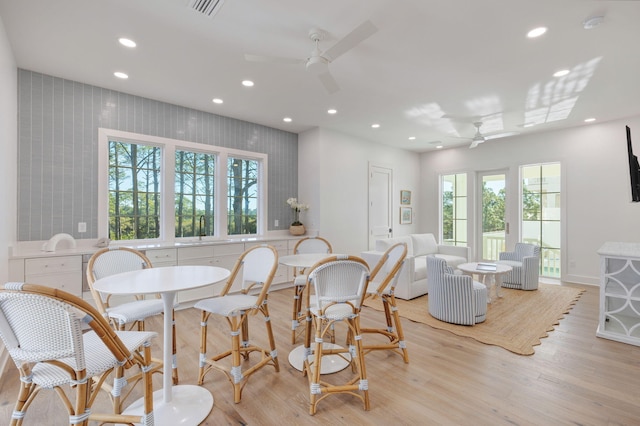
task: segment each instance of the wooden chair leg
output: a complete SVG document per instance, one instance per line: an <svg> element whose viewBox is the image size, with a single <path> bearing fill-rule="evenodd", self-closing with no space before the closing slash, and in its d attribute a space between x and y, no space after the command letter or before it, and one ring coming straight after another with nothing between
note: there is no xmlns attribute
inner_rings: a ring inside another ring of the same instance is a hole
<svg viewBox="0 0 640 426"><path fill-rule="evenodd" d="M205 362L207 350L207 322L210 314L205 311L201 311L201 328L200 351L199 369L198 380L198 385L203 385L204 377L206 373L206 362Z"/></svg>
<svg viewBox="0 0 640 426"><path fill-rule="evenodd" d="M363 393L364 408L367 412L370 408L368 389L368 383L366 369L364 351L362 343L359 319L360 317L358 316L349 320L354 328L356 337L355 338L356 349L359 379L359 388Z"/></svg>
<svg viewBox="0 0 640 426"><path fill-rule="evenodd" d="M292 316L292 337L291 344L295 344L298 332L296 331L300 324L300 319L303 318L302 309L302 299L304 291L305 286L294 286L294 294Z"/></svg>
<svg viewBox="0 0 640 426"><path fill-rule="evenodd" d="M172 341L173 345L172 350L172 377L173 385L178 385L179 381L177 362L177 354L176 331L176 327L175 312L176 311L172 310L172 337L173 335Z"/></svg>
<svg viewBox="0 0 640 426"><path fill-rule="evenodd" d="M246 313L244 313L240 316L235 316L230 318L231 332L231 344L232 348L231 351L232 358L231 377L233 380L232 384L234 389L234 402L239 403L241 399L242 385L242 373L240 364L241 360L240 341L240 328L242 328L245 321L242 319L246 318Z"/></svg>
<svg viewBox="0 0 640 426"><path fill-rule="evenodd" d="M402 353L404 362L408 364L409 362L409 357L404 336L402 325L399 314L395 299L392 294L389 298L389 303L392 315L393 315L393 322L398 341L398 346Z"/></svg>

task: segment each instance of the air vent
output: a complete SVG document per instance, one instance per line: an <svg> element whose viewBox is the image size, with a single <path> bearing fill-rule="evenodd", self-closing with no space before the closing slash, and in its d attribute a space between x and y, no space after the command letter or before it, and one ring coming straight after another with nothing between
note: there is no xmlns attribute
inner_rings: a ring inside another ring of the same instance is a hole
<svg viewBox="0 0 640 426"><path fill-rule="evenodd" d="M189 8L210 18L213 18L218 12L221 8L224 3L224 0L189 0L188 8Z"/></svg>

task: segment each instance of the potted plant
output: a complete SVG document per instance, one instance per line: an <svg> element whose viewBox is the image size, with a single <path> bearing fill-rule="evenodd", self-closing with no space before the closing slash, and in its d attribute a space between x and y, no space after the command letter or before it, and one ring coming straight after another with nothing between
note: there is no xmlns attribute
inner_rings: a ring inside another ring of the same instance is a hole
<svg viewBox="0 0 640 426"><path fill-rule="evenodd" d="M301 221L300 223L299 216L301 212L309 209L309 204L299 203L296 198L288 198L287 203L294 212L294 220L291 224L289 230L292 235L302 235L307 231Z"/></svg>

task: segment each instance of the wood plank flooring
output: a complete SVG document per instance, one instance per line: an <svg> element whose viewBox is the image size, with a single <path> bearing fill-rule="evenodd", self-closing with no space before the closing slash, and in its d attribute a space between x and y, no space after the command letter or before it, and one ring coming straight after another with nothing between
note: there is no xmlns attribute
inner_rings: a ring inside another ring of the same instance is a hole
<svg viewBox="0 0 640 426"><path fill-rule="evenodd" d="M244 389L242 400L238 405L233 403L232 389L226 378L219 372L210 372L203 386L212 392L215 402L212 412L202 425L336 425L340 424L361 425L634 425L640 424L640 348L596 337L599 288L585 285L585 291L576 305L535 351L533 356L518 356L499 347L486 345L411 321L403 320L411 362L404 365L401 356L384 351L370 353L366 359L372 410L364 411L360 400L346 395L331 396L319 404L317 415L308 415L308 379L287 363L288 352L296 346L290 344L290 323L291 289L275 290L270 297L270 307L280 362L280 373L268 366L255 374ZM195 384L197 375L199 335L199 311L189 308L177 311L178 355L181 384ZM26 425L63 425L68 421L53 392L43 390L25 418ZM0 380L0 424L8 423L17 392L18 374L11 362ZM226 323L210 319L210 345L227 345ZM374 326L383 320L379 312L365 308L362 320L364 326ZM255 316L251 324L252 338L262 342L262 325ZM149 328L161 332L161 318L150 323ZM100 397L99 405L108 407L108 398ZM158 357L162 340L158 339L155 351ZM156 377L156 387L161 388L161 377Z"/></svg>

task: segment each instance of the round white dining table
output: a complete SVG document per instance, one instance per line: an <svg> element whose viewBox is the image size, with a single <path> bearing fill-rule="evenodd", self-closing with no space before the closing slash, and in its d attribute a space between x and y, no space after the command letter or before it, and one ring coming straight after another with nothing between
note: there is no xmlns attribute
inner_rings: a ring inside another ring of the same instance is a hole
<svg viewBox="0 0 640 426"><path fill-rule="evenodd" d="M172 310L174 306L175 296L178 291L201 287L221 282L229 277L230 271L224 268L208 266L169 266L157 267L116 274L99 279L94 282L94 288L101 293L112 294L161 294L164 307L164 331L163 358L165 373L163 377L163 388L154 392L154 420L156 425L196 425L201 423L209 414L213 406L213 397L210 391L202 387L194 385L181 385L173 386L171 373L165 374L172 364ZM144 399L139 399L123 412L127 414L142 414L144 410Z"/></svg>
<svg viewBox="0 0 640 426"><path fill-rule="evenodd" d="M337 255L336 254L320 253L303 253L290 255L279 257L279 263L288 266L296 268L310 268L318 262L328 257ZM343 370L349 365L351 357L349 353L344 355L328 355L323 360L321 370L321 374L331 374ZM289 352L288 360L291 366L300 371L304 371L304 357L308 352L304 345L300 345ZM322 346L330 349L341 348L340 346L329 342L324 342ZM307 326L312 322L306 321ZM314 356L311 353L310 357Z"/></svg>

